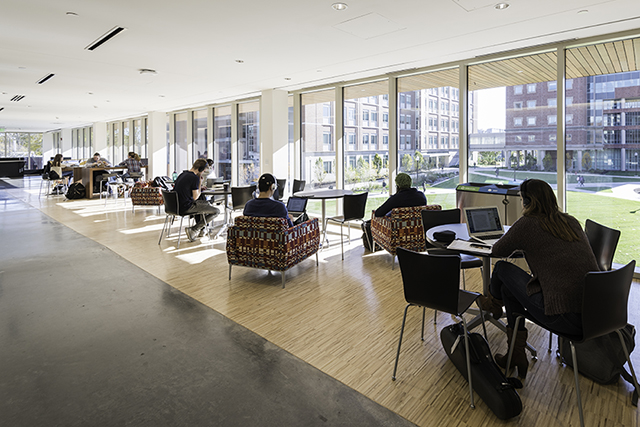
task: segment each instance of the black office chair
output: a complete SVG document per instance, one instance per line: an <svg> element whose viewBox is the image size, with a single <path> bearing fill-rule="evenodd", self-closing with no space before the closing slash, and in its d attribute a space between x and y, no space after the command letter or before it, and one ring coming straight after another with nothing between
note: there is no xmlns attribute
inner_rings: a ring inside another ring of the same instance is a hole
<svg viewBox="0 0 640 427"><path fill-rule="evenodd" d="M243 210L246 203L254 198L254 194L256 190L256 185L248 185L250 186L236 187L231 187L232 208L230 209L232 210L231 214L236 211Z"/></svg>
<svg viewBox="0 0 640 427"><path fill-rule="evenodd" d="M595 256L600 271L610 271L612 267L614 257L618 242L621 235L621 231L604 226L589 219L585 221L585 232L592 250ZM548 351L552 353L552 348L553 332L549 333L549 344Z"/></svg>
<svg viewBox="0 0 640 427"><path fill-rule="evenodd" d="M176 216L181 216L180 225L178 234L179 236L177 245L177 249L179 249L181 237L181 233L183 224L183 220L186 215L180 214L179 209L178 193L174 191L162 190L163 197L166 216L165 219L159 240L158 245L161 243L163 235L166 229L166 237L170 237L171 226Z"/></svg>
<svg viewBox="0 0 640 427"><path fill-rule="evenodd" d="M584 422L579 383L579 369L574 344L583 342L615 332L618 334L634 381L635 393L640 391L637 380L627 348L620 330L626 326L628 315L628 300L635 267L635 260L617 270L590 272L586 274L584 286L582 306L582 336L571 336L559 333L538 323L529 313L520 314L516 319L511 346L508 355L506 372L510 365L517 332L520 321L525 318L557 335L561 338L569 340L571 348L575 385L581 426L584 426Z"/></svg>
<svg viewBox="0 0 640 427"><path fill-rule="evenodd" d="M306 182L307 181L294 179L293 184L292 190L292 194L295 194L296 192L303 191L305 187Z"/></svg>
<svg viewBox="0 0 640 427"><path fill-rule="evenodd" d="M424 339L425 308L429 308L449 313L460 318L463 324L465 335L465 347L471 408L474 406L473 388L469 352L469 341L466 321L462 315L478 298L481 294L459 289L460 269L460 257L456 255L433 255L426 253L419 253L398 247L396 252L402 275L405 299L408 303L405 308L396 358L392 379L395 380L400 351L408 308L413 305L423 308L421 339ZM482 322L484 329L484 316ZM486 328L484 332L486 339Z"/></svg>
<svg viewBox="0 0 640 427"><path fill-rule="evenodd" d="M422 216L423 228L426 233L429 229L440 225L451 224L458 224L461 220L461 212L459 208L446 210L422 210ZM461 265L463 281L463 289L466 289L466 283L465 270L472 268L482 268L482 260L474 256L465 254L461 254ZM427 252L431 254L450 255L451 251L439 248L429 243L425 238L427 246ZM436 323L437 317L437 310L434 313L434 324Z"/></svg>
<svg viewBox="0 0 640 427"><path fill-rule="evenodd" d="M368 194L368 192L352 195L345 195L343 201L343 215L326 218L324 226L324 231L323 242L326 242L326 230L328 221L338 222L340 225L341 249L342 255L342 260L344 260L343 239L343 225L351 221L357 221L364 222L365 210ZM348 238L350 244L350 227L348 227Z"/></svg>
<svg viewBox="0 0 640 427"><path fill-rule="evenodd" d="M274 199L277 200L282 200L284 196L285 187L286 183L286 179L276 179L277 183L277 189L275 193L274 194Z"/></svg>

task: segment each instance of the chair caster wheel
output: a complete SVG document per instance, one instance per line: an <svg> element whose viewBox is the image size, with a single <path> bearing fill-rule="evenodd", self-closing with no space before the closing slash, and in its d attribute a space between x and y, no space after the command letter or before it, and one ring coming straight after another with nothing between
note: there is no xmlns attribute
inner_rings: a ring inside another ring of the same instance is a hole
<svg viewBox="0 0 640 427"><path fill-rule="evenodd" d="M396 377L392 377L392 381L396 381Z"/></svg>
<svg viewBox="0 0 640 427"><path fill-rule="evenodd" d="M471 410L472 409L475 409L475 405L471 404L473 405L470 405Z"/></svg>
<svg viewBox="0 0 640 427"><path fill-rule="evenodd" d="M532 356L532 361L537 361L538 359L538 357L536 356Z"/></svg>

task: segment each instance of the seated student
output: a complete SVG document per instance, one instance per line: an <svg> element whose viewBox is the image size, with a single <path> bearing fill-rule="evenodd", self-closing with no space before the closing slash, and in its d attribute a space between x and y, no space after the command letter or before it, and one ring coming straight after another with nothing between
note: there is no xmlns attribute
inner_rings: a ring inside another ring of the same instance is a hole
<svg viewBox="0 0 640 427"><path fill-rule="evenodd" d="M258 186L259 194L258 198L253 199L246 203L243 213L244 216L265 217L273 217L286 218L289 227L293 227L294 224L291 217L288 213L286 206L282 202L274 200L272 197L277 188L277 181L275 177L269 173L265 173L258 179Z"/></svg>
<svg viewBox="0 0 640 427"><path fill-rule="evenodd" d="M106 158L101 157L100 153L96 152L91 159L87 160L85 167L106 167L111 166L109 162ZM93 174L94 181L93 192L95 193L101 191L100 186L101 179L103 174L107 174L109 171L94 171Z"/></svg>
<svg viewBox="0 0 640 427"><path fill-rule="evenodd" d="M412 183L411 177L405 173L399 173L395 180L397 191L394 195L390 196L386 202L375 211L375 217L381 217L390 213L392 209L402 207L413 207L426 205L427 201L424 194L416 189L411 187Z"/></svg>
<svg viewBox="0 0 640 427"><path fill-rule="evenodd" d="M141 171L141 164L139 155L134 152L128 152L128 158L119 164L119 166L127 166L127 172L122 176L125 178L129 178L131 173L139 174ZM138 178L133 179L137 180Z"/></svg>
<svg viewBox="0 0 640 427"><path fill-rule="evenodd" d="M531 274L526 272L516 265L506 261L499 261L495 264L490 285L491 297L481 297L481 305L498 319L501 315L503 302L506 310L508 342L511 343L516 314L525 310L541 324L546 325L566 334L577 335L582 334L581 307L585 274L591 271L598 271L597 263L587 238L577 219L559 210L554 192L549 184L539 179L527 179L520 186L523 209L522 215L492 248L492 256L508 257L515 251L523 252ZM517 366L519 377L526 377L528 365L525 349L527 341L527 329L522 321L517 332L511 366ZM507 354L495 356L496 363L504 369L507 359Z"/></svg>
<svg viewBox="0 0 640 427"><path fill-rule="evenodd" d="M175 181L174 186L174 190L178 195L179 211L182 215L187 214L194 214L196 218L196 222L195 226L184 228L189 240L194 242L197 237L204 235L204 226L211 221L220 213L219 209L213 206L205 200L199 199L204 176L203 174L207 166L206 160L202 159L197 159L190 170L181 173Z"/></svg>

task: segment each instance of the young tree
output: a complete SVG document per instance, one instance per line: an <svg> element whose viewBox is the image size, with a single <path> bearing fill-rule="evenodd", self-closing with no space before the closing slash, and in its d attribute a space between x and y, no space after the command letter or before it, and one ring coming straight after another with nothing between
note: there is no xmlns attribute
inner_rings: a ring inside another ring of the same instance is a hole
<svg viewBox="0 0 640 427"><path fill-rule="evenodd" d="M377 153L374 156L373 161L373 165L376 171L376 176L378 177L380 174L380 170L382 169L383 165L383 160L381 156Z"/></svg>
<svg viewBox="0 0 640 427"><path fill-rule="evenodd" d="M404 154L402 158L401 164L403 169L403 171L408 171L412 170L414 161L411 155L409 154Z"/></svg>
<svg viewBox="0 0 640 427"><path fill-rule="evenodd" d="M318 183L322 184L322 183L326 176L326 172L324 169L324 164L322 158L319 157L316 161L314 167L314 173L316 180Z"/></svg>
<svg viewBox="0 0 640 427"><path fill-rule="evenodd" d="M582 157L582 169L588 171L592 169L592 160L591 156L589 152L584 152L583 156Z"/></svg>
<svg viewBox="0 0 640 427"><path fill-rule="evenodd" d="M416 181L418 180L418 176L421 169L423 168L425 160L421 152L417 150L416 151L414 157L416 176Z"/></svg>

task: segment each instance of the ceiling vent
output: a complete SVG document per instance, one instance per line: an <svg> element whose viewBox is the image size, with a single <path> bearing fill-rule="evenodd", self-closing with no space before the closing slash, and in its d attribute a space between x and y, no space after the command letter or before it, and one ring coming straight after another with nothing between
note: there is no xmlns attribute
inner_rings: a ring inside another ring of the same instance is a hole
<svg viewBox="0 0 640 427"><path fill-rule="evenodd" d="M25 95L17 95L12 98L11 97L11 101L16 102L20 101L25 98Z"/></svg>
<svg viewBox="0 0 640 427"><path fill-rule="evenodd" d="M125 28L116 26L105 34L93 42L84 49L88 50L93 51L117 35L121 32L125 30Z"/></svg>
<svg viewBox="0 0 640 427"><path fill-rule="evenodd" d="M3 111L4 109L4 107L0 107L0 111Z"/></svg>
<svg viewBox="0 0 640 427"><path fill-rule="evenodd" d="M51 73L47 75L46 75L35 83L40 84L42 84L49 80L50 79L56 75L52 73Z"/></svg>

